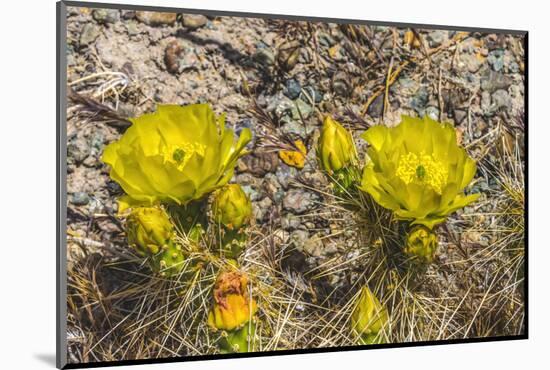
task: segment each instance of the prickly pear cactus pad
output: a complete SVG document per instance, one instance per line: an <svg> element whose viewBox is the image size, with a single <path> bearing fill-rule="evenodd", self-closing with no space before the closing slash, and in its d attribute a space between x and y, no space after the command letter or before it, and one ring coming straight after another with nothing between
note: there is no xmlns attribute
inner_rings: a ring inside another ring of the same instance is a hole
<svg viewBox="0 0 550 370"><path fill-rule="evenodd" d="M67 92L66 153L67 223L66 232L67 272L66 360L71 365L126 360L251 356L262 352L324 350L344 347L366 348L525 336L525 175L526 171L525 68L525 33L519 32L385 25L381 23L302 21L220 14L190 14L173 10L99 8L93 4L88 7L67 6L65 16Z"/></svg>

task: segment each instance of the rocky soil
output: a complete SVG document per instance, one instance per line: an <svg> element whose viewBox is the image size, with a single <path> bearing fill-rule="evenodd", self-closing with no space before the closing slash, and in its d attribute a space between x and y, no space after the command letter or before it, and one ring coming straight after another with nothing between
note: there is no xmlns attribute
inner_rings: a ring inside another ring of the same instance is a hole
<svg viewBox="0 0 550 370"><path fill-rule="evenodd" d="M79 8L69 8L68 19L67 73L70 86L74 91L103 103L122 117L130 117L154 110L157 103L184 104L209 102L217 113L227 113L226 123L237 131L248 126L255 135L250 147L254 152L239 161L233 181L240 183L253 201L255 222L281 231L281 248L293 249L296 259L311 268L334 256L352 259L355 239L345 234L332 238L342 227L342 222L327 214L325 195L307 188L327 189L327 181L316 164L314 147L324 115L331 114L355 133L360 152L364 144L358 136L370 125L382 122L389 125L397 123L401 114L424 116L453 123L473 158L498 163L495 153L484 149L494 144L497 127L505 126L507 134L504 144L517 145L523 154L524 74L524 52L522 36L472 32L464 35L454 31L395 28L375 26L354 28L336 24L272 21L263 19ZM69 257L72 261L82 255L82 247L102 253L124 247L124 235L116 217L116 197L122 193L120 187L108 178L108 170L99 160L105 145L118 138L123 130L114 121L83 114L73 102L68 107L67 148L67 169ZM302 170L282 163L273 147L298 139L304 140L308 150L306 165ZM496 182L480 170L473 191L489 192L497 188ZM483 235L461 235L459 221L449 223L450 233L481 244L491 242ZM449 257L444 247L438 258L444 262ZM327 283L337 285L340 277L336 274ZM385 92L386 76L395 75ZM481 212L491 212L491 203L487 202ZM477 220L486 228L491 221Z"/></svg>

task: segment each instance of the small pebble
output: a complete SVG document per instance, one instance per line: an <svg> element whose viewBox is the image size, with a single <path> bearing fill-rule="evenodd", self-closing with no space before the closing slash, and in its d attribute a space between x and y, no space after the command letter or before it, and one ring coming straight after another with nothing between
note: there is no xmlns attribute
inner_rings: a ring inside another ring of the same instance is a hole
<svg viewBox="0 0 550 370"><path fill-rule="evenodd" d="M74 192L71 198L71 203L77 206L80 206L88 204L90 200L89 195L85 192Z"/></svg>
<svg viewBox="0 0 550 370"><path fill-rule="evenodd" d="M172 25L176 22L177 15L176 13L158 12L136 11L136 18L141 22L151 26Z"/></svg>
<svg viewBox="0 0 550 370"><path fill-rule="evenodd" d="M300 95L301 91L301 87L300 83L296 80L294 79L290 79L286 81L284 95L293 100L298 98Z"/></svg>
<svg viewBox="0 0 550 370"><path fill-rule="evenodd" d="M208 20L206 16L198 14L187 14L182 16L182 23L184 27L194 30L204 26L206 24Z"/></svg>
<svg viewBox="0 0 550 370"><path fill-rule="evenodd" d="M120 20L120 11L116 9L95 9L92 14L93 18L99 23L115 23Z"/></svg>

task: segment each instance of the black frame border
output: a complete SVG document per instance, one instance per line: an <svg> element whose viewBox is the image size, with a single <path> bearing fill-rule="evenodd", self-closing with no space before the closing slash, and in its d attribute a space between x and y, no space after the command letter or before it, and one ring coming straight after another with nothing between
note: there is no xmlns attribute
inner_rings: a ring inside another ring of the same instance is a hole
<svg viewBox="0 0 550 370"><path fill-rule="evenodd" d="M528 190L529 186L528 167L529 148L528 121L528 68L529 31L523 30L469 27L442 25L332 18L291 15L181 8L173 7L151 6L62 0L56 3L56 138L56 292L56 368L63 369L96 368L101 367L186 362L239 358L262 357L302 354L329 353L390 348L404 348L409 347L494 342L518 340L525 340L529 338L529 298L528 293L529 281L529 247ZM253 18L283 19L293 21L322 22L430 29L441 29L459 31L493 33L505 33L524 37L524 129L525 167L524 171L525 181L524 215L525 223L524 298L524 333L520 335L427 341L380 344L319 348L226 354L200 355L195 356L94 362L74 364L67 364L67 349L66 320L67 316L66 297L67 288L66 261L67 194L66 189L66 124L67 92L66 53L67 43L66 10L68 6L75 7L118 9L226 16Z"/></svg>

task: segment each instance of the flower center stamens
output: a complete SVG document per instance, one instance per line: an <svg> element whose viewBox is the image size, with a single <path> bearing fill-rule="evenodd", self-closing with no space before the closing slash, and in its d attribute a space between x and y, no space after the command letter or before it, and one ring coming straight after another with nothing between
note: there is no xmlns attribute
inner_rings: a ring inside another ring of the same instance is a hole
<svg viewBox="0 0 550 370"><path fill-rule="evenodd" d="M169 145L163 150L164 154L164 163L169 162L177 165L180 169L184 167L191 157L195 154L202 156L204 156L205 152L205 146L199 143L183 143L179 145Z"/></svg>
<svg viewBox="0 0 550 370"><path fill-rule="evenodd" d="M182 162L185 156L185 152L183 149L179 148L175 150L174 151L172 157L174 160L175 161L179 164Z"/></svg>
<svg viewBox="0 0 550 370"><path fill-rule="evenodd" d="M420 155L410 152L400 157L396 172L396 176L400 178L405 184L409 184L413 182L421 184L429 187L437 193L441 195L446 182L447 181L448 171L442 163L434 159L433 157L422 152Z"/></svg>
<svg viewBox="0 0 550 370"><path fill-rule="evenodd" d="M421 165L418 165L416 169L416 175L418 179L422 181L423 180L426 173L426 172L425 168Z"/></svg>

